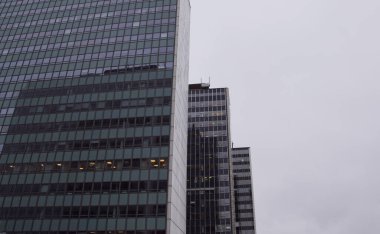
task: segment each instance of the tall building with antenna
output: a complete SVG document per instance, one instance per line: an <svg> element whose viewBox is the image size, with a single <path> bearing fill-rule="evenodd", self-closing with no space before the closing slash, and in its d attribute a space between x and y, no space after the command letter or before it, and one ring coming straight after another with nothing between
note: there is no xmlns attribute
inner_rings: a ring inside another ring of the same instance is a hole
<svg viewBox="0 0 380 234"><path fill-rule="evenodd" d="M188 146L187 189L187 233L193 234L210 233L227 234L236 233L235 220L235 206L233 188L233 181L231 153L230 113L229 106L229 92L227 88L217 88L211 89L209 84L202 83L189 85L189 114L188 125L189 129Z"/></svg>
<svg viewBox="0 0 380 234"><path fill-rule="evenodd" d="M190 84L189 90L188 149L187 182L187 234L233 234L252 234L256 233L254 210L251 160L249 148L234 148L231 142L230 120L231 121L229 105L230 101L228 88L210 88L210 83Z"/></svg>
<svg viewBox="0 0 380 234"><path fill-rule="evenodd" d="M186 233L186 174L189 25L190 4L188 0L64 0L60 1L36 0L5 0L0 2L0 173L0 233L44 233L67 234L84 233L99 234L112 233L145 234Z"/></svg>

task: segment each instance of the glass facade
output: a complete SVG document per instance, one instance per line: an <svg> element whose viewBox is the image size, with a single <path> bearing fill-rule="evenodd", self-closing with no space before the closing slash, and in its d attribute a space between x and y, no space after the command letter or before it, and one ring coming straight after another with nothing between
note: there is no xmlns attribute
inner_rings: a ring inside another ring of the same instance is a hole
<svg viewBox="0 0 380 234"><path fill-rule="evenodd" d="M250 154L250 147L243 147L241 148L233 148L232 153L234 184L235 198L236 220L236 224L237 234L252 234L256 233L256 229L254 211L253 191L252 182L252 170Z"/></svg>
<svg viewBox="0 0 380 234"><path fill-rule="evenodd" d="M229 97L227 88L222 88L210 89L208 84L195 84L190 86L189 91L189 117L188 124L189 128L188 149L187 208L187 233L195 234L204 233L215 233L226 234L235 233L235 208L233 188L231 152L231 140L229 126Z"/></svg>
<svg viewBox="0 0 380 234"><path fill-rule="evenodd" d="M11 233L124 233L137 234L186 233L185 197L186 168L187 90L188 71L189 17L190 8L188 0L25 0L17 1L3 0L0 5L0 232Z"/></svg>

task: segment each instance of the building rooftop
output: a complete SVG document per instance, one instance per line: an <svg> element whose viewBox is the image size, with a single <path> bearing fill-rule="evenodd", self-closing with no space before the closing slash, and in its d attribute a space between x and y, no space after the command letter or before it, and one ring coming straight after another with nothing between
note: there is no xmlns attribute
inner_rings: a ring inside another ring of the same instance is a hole
<svg viewBox="0 0 380 234"><path fill-rule="evenodd" d="M189 84L189 89L192 90L196 90L200 89L205 90L206 88L206 90L210 88L210 84L208 83L199 83L195 84Z"/></svg>

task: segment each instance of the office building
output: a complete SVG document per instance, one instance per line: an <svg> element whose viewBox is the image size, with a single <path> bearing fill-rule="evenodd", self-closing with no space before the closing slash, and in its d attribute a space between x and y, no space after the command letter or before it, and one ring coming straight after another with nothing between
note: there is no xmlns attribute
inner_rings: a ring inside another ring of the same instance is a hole
<svg viewBox="0 0 380 234"><path fill-rule="evenodd" d="M252 173L252 169L250 153L250 147L243 147L241 148L233 148L232 151L233 170L234 184L235 199L236 219L236 226L237 234L252 234L256 233L255 217L254 208L253 192Z"/></svg>
<svg viewBox="0 0 380 234"><path fill-rule="evenodd" d="M189 86L189 115L188 124L189 128L188 145L187 190L187 234L194 234L211 233L226 234L235 233L235 208L233 188L231 150L231 141L229 125L230 118L229 107L229 96L227 88L219 88L211 89L208 84L193 84Z"/></svg>
<svg viewBox="0 0 380 234"><path fill-rule="evenodd" d="M18 0L2 0L0 4L0 214L0 233L47 233L64 234L89 233L93 234L118 233L139 234L186 233L186 175L189 21L190 6L188 0Z"/></svg>

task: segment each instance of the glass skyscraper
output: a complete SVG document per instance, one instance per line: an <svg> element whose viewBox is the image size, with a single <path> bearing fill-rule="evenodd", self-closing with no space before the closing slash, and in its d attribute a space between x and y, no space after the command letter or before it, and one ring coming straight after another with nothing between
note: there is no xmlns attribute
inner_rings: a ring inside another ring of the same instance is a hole
<svg viewBox="0 0 380 234"><path fill-rule="evenodd" d="M94 234L103 233L153 234L186 232L186 170L189 24L190 6L188 0L2 0L0 4L0 216L0 233L49 233L64 234L89 233Z"/></svg>
<svg viewBox="0 0 380 234"><path fill-rule="evenodd" d="M225 234L236 233L235 222L235 202L234 200L231 151L230 116L229 103L229 93L227 88L209 88L209 84L192 84L189 88L189 118L188 122L189 134L188 140L187 195L187 233L192 234L211 233Z"/></svg>

